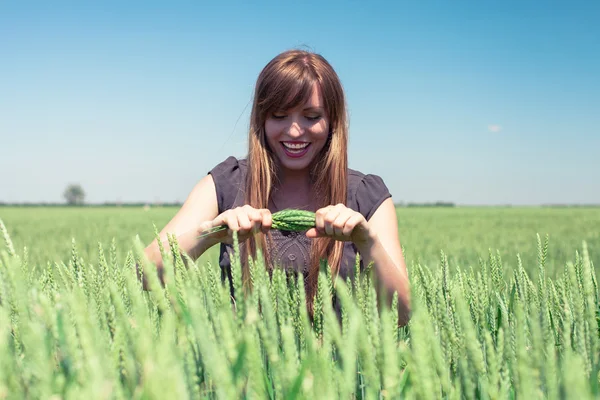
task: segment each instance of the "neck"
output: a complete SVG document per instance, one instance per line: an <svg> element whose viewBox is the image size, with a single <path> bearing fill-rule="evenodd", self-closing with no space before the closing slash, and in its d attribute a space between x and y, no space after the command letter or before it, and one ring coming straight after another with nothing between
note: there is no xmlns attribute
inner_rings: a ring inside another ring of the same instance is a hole
<svg viewBox="0 0 600 400"><path fill-rule="evenodd" d="M296 208L309 209L314 207L313 189L308 171L300 171L280 170L278 174L278 183L274 189L272 196L275 204L279 209L290 208Z"/></svg>
<svg viewBox="0 0 600 400"><path fill-rule="evenodd" d="M282 170L279 177L280 187L286 190L295 191L302 191L306 192L310 187L311 185L309 173L306 171L298 171Z"/></svg>

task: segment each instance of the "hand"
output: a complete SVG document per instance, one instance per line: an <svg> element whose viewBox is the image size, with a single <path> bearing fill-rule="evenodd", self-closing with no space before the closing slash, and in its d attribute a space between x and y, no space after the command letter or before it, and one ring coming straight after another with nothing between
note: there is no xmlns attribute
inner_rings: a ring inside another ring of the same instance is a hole
<svg viewBox="0 0 600 400"><path fill-rule="evenodd" d="M329 237L339 241L350 241L358 246L362 246L366 245L372 241L373 236L368 223L362 214L351 209L340 203L335 206L327 206L316 211L315 228L311 228L305 233L308 238Z"/></svg>
<svg viewBox="0 0 600 400"><path fill-rule="evenodd" d="M222 242L228 244L233 244L233 232L236 231L238 235L238 240L240 243L246 240L255 233L261 231L265 234L271 227L272 223L271 212L267 209L256 209L248 205L227 210L211 221L206 221L200 224L199 233L215 227L225 225L229 228L211 234L210 237L214 239L217 243Z"/></svg>

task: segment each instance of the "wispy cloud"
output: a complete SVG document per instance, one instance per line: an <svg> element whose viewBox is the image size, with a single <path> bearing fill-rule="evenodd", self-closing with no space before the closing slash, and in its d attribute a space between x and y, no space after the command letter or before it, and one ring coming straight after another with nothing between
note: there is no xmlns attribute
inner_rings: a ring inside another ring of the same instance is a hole
<svg viewBox="0 0 600 400"><path fill-rule="evenodd" d="M488 130L495 133L500 132L502 129L501 125L493 124L492 125L488 125Z"/></svg>

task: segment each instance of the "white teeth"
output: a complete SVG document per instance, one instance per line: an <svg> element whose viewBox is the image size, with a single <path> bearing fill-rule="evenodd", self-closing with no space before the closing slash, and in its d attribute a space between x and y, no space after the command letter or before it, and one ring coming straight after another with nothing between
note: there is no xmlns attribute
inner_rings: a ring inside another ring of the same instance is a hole
<svg viewBox="0 0 600 400"><path fill-rule="evenodd" d="M310 143L295 144L283 142L283 143L286 148L293 149L302 149L308 146L309 144Z"/></svg>

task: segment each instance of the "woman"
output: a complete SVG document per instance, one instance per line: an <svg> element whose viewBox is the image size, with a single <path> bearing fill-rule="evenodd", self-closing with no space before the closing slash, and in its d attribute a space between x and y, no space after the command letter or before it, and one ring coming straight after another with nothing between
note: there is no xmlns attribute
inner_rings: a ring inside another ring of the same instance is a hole
<svg viewBox="0 0 600 400"><path fill-rule="evenodd" d="M240 160L231 156L213 168L193 189L180 210L161 232L161 240L166 240L166 232L178 234L179 245L194 259L214 245L220 242L220 264L224 275L231 273L229 263L232 246L232 233L237 230L243 261L249 253L255 256L257 246L261 248L270 268L276 266L303 272L306 284L308 309L312 316L312 300L316 291L320 258L326 258L332 269L332 275L345 279L353 274L357 251L361 257L361 267L374 263L377 278L386 290L388 301L396 291L399 296L399 323L404 324L408 321L410 306L409 281L398 235L397 217L391 196L381 178L375 175L366 175L347 167L348 134L345 97L339 78L328 62L321 55L299 50L292 50L280 54L268 63L259 75L256 85L250 123L248 157ZM316 211L316 226L303 234L270 230L273 212L291 208ZM156 240L146 248L146 256L161 269L162 261ZM199 238L199 234L207 229L226 224L230 229ZM248 277L246 262L242 276Z"/></svg>

